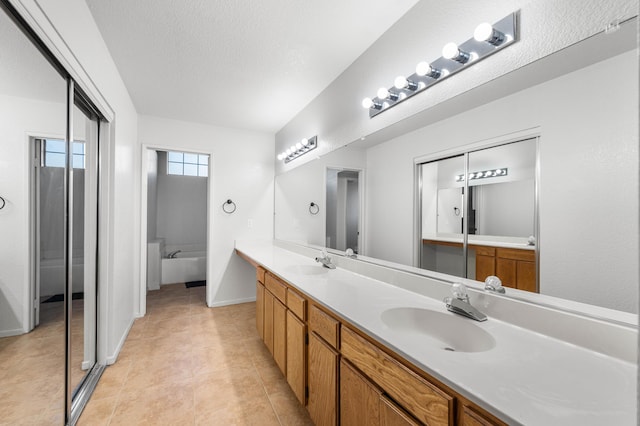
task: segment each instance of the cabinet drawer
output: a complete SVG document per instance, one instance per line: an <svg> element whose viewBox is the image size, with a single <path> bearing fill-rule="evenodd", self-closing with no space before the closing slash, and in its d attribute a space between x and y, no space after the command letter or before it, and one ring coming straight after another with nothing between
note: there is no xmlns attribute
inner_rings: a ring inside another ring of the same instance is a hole
<svg viewBox="0 0 640 426"><path fill-rule="evenodd" d="M321 337L334 348L338 348L339 340L339 327L340 323L335 319L318 308L314 305L312 305L309 312L309 324L310 330L314 332Z"/></svg>
<svg viewBox="0 0 640 426"><path fill-rule="evenodd" d="M476 255L483 256L488 256L493 257L495 256L496 248L494 247L484 246L470 245L469 248L471 249L475 249L476 251Z"/></svg>
<svg viewBox="0 0 640 426"><path fill-rule="evenodd" d="M295 292L289 288L287 290L287 306L300 320L305 321L306 319L306 300Z"/></svg>
<svg viewBox="0 0 640 426"><path fill-rule="evenodd" d="M497 248L496 251L496 257L515 260L535 262L535 250L506 249L508 248Z"/></svg>
<svg viewBox="0 0 640 426"><path fill-rule="evenodd" d="M263 284L265 283L265 277L266 271L265 269L261 267L257 267L256 270L257 281Z"/></svg>
<svg viewBox="0 0 640 426"><path fill-rule="evenodd" d="M283 304L286 303L286 294L287 288L285 284L281 280L274 276L270 274L266 274L265 279L265 285L266 289L270 291L276 298L280 300Z"/></svg>
<svg viewBox="0 0 640 426"><path fill-rule="evenodd" d="M446 425L453 424L454 411L453 407L454 399L389 356L381 350L347 328L343 327L341 339L341 354L383 389L392 398L419 420L424 423L431 425Z"/></svg>

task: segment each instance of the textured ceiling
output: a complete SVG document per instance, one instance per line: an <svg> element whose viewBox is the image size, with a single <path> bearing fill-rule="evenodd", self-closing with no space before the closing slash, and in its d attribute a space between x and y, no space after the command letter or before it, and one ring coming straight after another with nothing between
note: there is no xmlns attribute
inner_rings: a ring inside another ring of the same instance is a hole
<svg viewBox="0 0 640 426"><path fill-rule="evenodd" d="M173 0L86 0L139 113L182 120L275 133L324 89L418 0L260 0L249 1L227 0L192 0L180 2Z"/></svg>

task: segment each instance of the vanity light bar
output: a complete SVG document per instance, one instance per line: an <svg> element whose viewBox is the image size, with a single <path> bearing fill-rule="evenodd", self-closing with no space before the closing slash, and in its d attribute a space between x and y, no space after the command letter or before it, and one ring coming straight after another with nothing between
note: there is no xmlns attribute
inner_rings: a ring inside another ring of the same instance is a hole
<svg viewBox="0 0 640 426"><path fill-rule="evenodd" d="M514 12L493 24L485 23L478 25L474 32L474 36L459 45L452 42L446 44L442 50L442 56L430 63L423 61L418 64L414 73L407 77L403 76L396 77L393 88L380 87L375 98L364 98L361 105L368 110L370 119L435 84L516 42L518 38L517 24L518 12Z"/></svg>
<svg viewBox="0 0 640 426"><path fill-rule="evenodd" d="M314 136L310 138L304 138L299 142L287 149L283 152L277 155L278 162L284 160L285 164L311 151L317 147L317 136Z"/></svg>
<svg viewBox="0 0 640 426"><path fill-rule="evenodd" d="M469 173L469 180L481 179L493 177L500 177L508 175L508 168L500 168L498 169L494 169L483 171ZM461 175L457 175L455 181L458 182L464 181L464 174L459 174Z"/></svg>

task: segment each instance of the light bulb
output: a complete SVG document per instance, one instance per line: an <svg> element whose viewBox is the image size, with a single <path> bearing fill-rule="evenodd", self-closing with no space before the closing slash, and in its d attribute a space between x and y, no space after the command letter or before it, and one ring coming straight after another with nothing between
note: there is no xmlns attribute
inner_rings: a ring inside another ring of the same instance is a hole
<svg viewBox="0 0 640 426"><path fill-rule="evenodd" d="M305 147L308 146L309 142L307 138L303 138L300 143Z"/></svg>
<svg viewBox="0 0 640 426"><path fill-rule="evenodd" d="M497 46L501 44L505 39L505 34L493 28L491 24L485 22L477 26L474 32L474 40L481 42L487 42L493 45Z"/></svg>
<svg viewBox="0 0 640 426"><path fill-rule="evenodd" d="M296 150L301 150L303 147L302 143L300 142L299 141L296 145Z"/></svg>
<svg viewBox="0 0 640 426"><path fill-rule="evenodd" d="M282 156L281 152L280 154L277 155L277 160L280 161L283 159Z"/></svg>
<svg viewBox="0 0 640 426"><path fill-rule="evenodd" d="M403 76L399 76L395 78L394 82L394 86L398 89L403 89L407 87L408 85L408 80Z"/></svg>
<svg viewBox="0 0 640 426"><path fill-rule="evenodd" d="M289 148L292 153L295 153L296 152L296 148L295 145L293 145Z"/></svg>
<svg viewBox="0 0 640 426"><path fill-rule="evenodd" d="M378 89L377 93L377 97L380 99L384 99L388 98L390 93L389 93L388 89L382 87Z"/></svg>
<svg viewBox="0 0 640 426"><path fill-rule="evenodd" d="M476 28L474 32L474 39L479 42L486 41L491 37L493 32L493 28L491 24L485 22L480 24L476 27Z"/></svg>
<svg viewBox="0 0 640 426"><path fill-rule="evenodd" d="M425 76L431 73L432 72L432 68L430 64L424 61L418 63L415 71L418 76Z"/></svg>
<svg viewBox="0 0 640 426"><path fill-rule="evenodd" d="M468 62L470 58L470 54L459 49L459 47L454 43L452 42L445 45L442 50L442 54L444 58L456 61L462 64L464 64Z"/></svg>
<svg viewBox="0 0 640 426"><path fill-rule="evenodd" d="M369 109L370 108L373 106L373 102L372 99L367 97L362 100L362 104L363 108Z"/></svg>
<svg viewBox="0 0 640 426"><path fill-rule="evenodd" d="M285 152L285 154L287 157L291 155L291 153L292 153L290 148L287 148Z"/></svg>
<svg viewBox="0 0 640 426"><path fill-rule="evenodd" d="M459 56L460 52L458 47L456 43L450 42L445 45L442 50L442 56L447 59L454 59Z"/></svg>

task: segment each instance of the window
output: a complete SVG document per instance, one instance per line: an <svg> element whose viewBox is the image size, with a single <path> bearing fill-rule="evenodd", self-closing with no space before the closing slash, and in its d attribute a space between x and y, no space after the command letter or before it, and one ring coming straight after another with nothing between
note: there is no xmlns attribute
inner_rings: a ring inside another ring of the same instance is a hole
<svg viewBox="0 0 640 426"><path fill-rule="evenodd" d="M44 167L59 167L63 168L65 165L65 140L49 139L44 140ZM73 143L73 168L80 169L85 169L85 142L75 141Z"/></svg>
<svg viewBox="0 0 640 426"><path fill-rule="evenodd" d="M208 163L209 155L180 152L168 152L167 174L174 175L194 176L207 177L208 175Z"/></svg>

